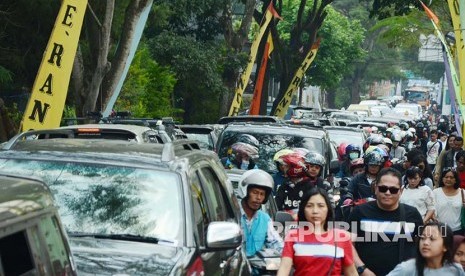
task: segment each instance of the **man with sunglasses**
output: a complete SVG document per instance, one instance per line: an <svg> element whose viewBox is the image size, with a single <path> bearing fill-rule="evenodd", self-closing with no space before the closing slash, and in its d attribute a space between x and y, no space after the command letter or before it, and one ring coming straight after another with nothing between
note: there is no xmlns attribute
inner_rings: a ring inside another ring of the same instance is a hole
<svg viewBox="0 0 465 276"><path fill-rule="evenodd" d="M400 172L392 168L384 168L378 173L373 186L376 197L376 201L369 202L356 207L350 215L349 220L352 233L357 234L357 239L354 244L358 254L355 258L355 264L360 275L386 275L399 263L415 256L415 252L416 248L414 238L417 235L419 226L423 225L422 217L416 208L399 202L402 191L401 184L401 176Z"/></svg>

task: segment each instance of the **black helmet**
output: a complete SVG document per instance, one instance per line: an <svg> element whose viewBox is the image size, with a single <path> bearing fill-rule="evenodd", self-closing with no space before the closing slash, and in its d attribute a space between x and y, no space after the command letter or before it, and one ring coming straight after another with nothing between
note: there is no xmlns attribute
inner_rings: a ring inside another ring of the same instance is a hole
<svg viewBox="0 0 465 276"><path fill-rule="evenodd" d="M364 162L365 166L374 165L382 166L383 165L385 160L382 154L377 151L372 151L370 152L364 156Z"/></svg>
<svg viewBox="0 0 465 276"><path fill-rule="evenodd" d="M308 164L318 165L320 168L320 170L318 176L321 176L322 172L323 172L326 161L324 157L320 154L316 152L308 152L304 157L304 162Z"/></svg>

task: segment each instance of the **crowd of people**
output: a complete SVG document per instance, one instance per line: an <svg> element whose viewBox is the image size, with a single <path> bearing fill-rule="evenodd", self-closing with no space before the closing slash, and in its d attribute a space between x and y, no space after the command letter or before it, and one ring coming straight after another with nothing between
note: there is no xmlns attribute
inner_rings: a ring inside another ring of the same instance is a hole
<svg viewBox="0 0 465 276"><path fill-rule="evenodd" d="M253 160L259 146L250 136L232 145L230 157L222 161L226 168L230 168L233 163L236 168L249 170L242 178L251 187L242 201L243 219L242 224L248 256L252 256L263 248L272 247L283 252L278 275L288 275L291 271L297 275L465 275L465 229L461 222L461 212L465 202L465 152L463 148L463 139L453 126L440 117L435 125L420 121L401 122L390 126L385 133L371 130L370 135L363 146L342 143L338 148L340 169L336 176L340 179L340 198L336 203L331 192L332 185L323 176L326 160L321 154L301 148L287 148L279 150L274 156L277 172L270 177L255 177L256 181L249 182L251 176L267 173L257 168ZM296 228L281 237L270 224L271 218L261 214L261 206L269 195L273 195L279 210L289 212L298 223ZM345 222L347 227L336 227L337 222ZM254 189L264 190L260 199Z"/></svg>

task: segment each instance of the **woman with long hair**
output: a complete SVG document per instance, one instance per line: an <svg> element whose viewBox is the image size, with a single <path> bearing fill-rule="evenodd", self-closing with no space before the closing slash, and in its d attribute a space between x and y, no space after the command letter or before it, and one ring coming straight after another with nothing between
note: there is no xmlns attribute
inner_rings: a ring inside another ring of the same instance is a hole
<svg viewBox="0 0 465 276"><path fill-rule="evenodd" d="M416 208L419 212L423 219L423 223L426 223L433 218L435 210L434 196L432 191L429 187L425 186L423 175L423 171L417 167L410 167L406 172L404 179L404 188L400 198L400 202L406 204L410 205Z"/></svg>
<svg viewBox="0 0 465 276"><path fill-rule="evenodd" d="M457 275L461 276L465 275L464 271L460 265L454 262L453 251L453 234L450 227L440 222L429 222L420 229L416 258L405 261L397 265L387 276L408 275L408 276L439 275Z"/></svg>
<svg viewBox="0 0 465 276"><path fill-rule="evenodd" d="M459 188L460 181L455 168L448 167L443 170L439 184L439 188L432 190L435 197L435 215L437 220L448 225L456 235L464 234L461 225L460 217L462 205L462 195L463 191Z"/></svg>
<svg viewBox="0 0 465 276"><path fill-rule="evenodd" d="M300 204L298 214L298 228L290 230L285 240L285 245L283 250L281 264L277 275L289 275L293 266L295 270L293 275L342 275L358 275L354 264L351 237L350 233L342 230L333 228L334 216L329 197L325 190L315 187L305 193Z"/></svg>
<svg viewBox="0 0 465 276"><path fill-rule="evenodd" d="M411 162L411 166L415 166L421 169L422 171L422 179L426 186L427 186L432 190L434 186L433 183L433 175L427 161L426 157L423 155L419 155L415 157L414 157Z"/></svg>

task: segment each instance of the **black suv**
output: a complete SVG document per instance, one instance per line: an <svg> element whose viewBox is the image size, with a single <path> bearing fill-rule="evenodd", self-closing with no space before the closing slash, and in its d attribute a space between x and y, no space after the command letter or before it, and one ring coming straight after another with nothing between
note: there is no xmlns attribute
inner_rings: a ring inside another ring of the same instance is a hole
<svg viewBox="0 0 465 276"><path fill-rule="evenodd" d="M327 159L326 166L322 176L328 176L331 167L336 170L338 166L337 156L332 153L331 145L326 130L304 126L300 126L276 123L229 123L223 131L218 140L218 154L220 158L224 158L228 156L228 151L232 144L236 142L241 134L249 134L255 137L259 142L259 156L257 164L259 168L271 173L276 172L276 167L273 158L276 152L285 148L303 148L320 153Z"/></svg>
<svg viewBox="0 0 465 276"><path fill-rule="evenodd" d="M130 143L124 141L60 138L27 140L20 136L6 144L0 152L0 171L18 175L28 175L42 178L54 195L62 221L70 239L70 247L80 273L97 275L120 274L139 275L143 274L158 275L216 275L220 274L239 275L249 274L250 268L242 248L242 238L239 223L239 207L231 185L218 158L214 152L199 149L198 144L189 140L181 140L165 144Z"/></svg>

